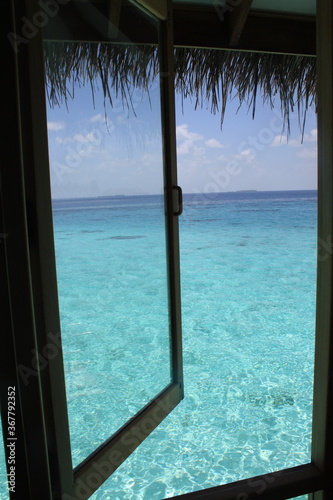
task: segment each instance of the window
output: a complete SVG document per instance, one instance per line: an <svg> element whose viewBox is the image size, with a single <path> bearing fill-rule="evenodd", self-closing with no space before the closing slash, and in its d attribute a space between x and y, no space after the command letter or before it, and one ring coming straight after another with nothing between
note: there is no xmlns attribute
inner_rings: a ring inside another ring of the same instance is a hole
<svg viewBox="0 0 333 500"><path fill-rule="evenodd" d="M161 107L160 55L158 22L127 2L122 2L116 35L108 44L65 42L46 42L48 96L53 103L58 97L52 84L54 76L52 69L64 63L63 70L71 66L78 52L83 55L82 65L70 84L75 91L67 106L66 123L50 120L49 135L55 235L57 262L58 286L63 301L60 305L62 340L63 346L73 461L78 470L82 461L99 446L126 424L114 454L117 465L123 461L125 447L131 452L172 409L182 396L181 358L179 354L180 332L175 326L174 290L167 284L173 281L170 261L178 258L168 223L174 224L167 198L167 173L163 173L163 145ZM97 96L87 115L86 103L91 97L91 88L79 90L77 82L86 80L91 54L100 55L102 51L105 63L104 88L104 101ZM126 423L158 396L148 415L133 423L132 430ZM132 39L148 34L152 44L137 44ZM136 34L133 26L134 18L141 28ZM140 79L145 79L147 88L143 90ZM91 16L96 15L96 8L90 6ZM113 104L106 109L108 96ZM100 262L105 261L105 268L101 269ZM84 15L84 10L79 9L78 15Z"/></svg>
<svg viewBox="0 0 333 500"><path fill-rule="evenodd" d="M29 44L18 38L14 39L19 45L5 46L4 59L6 70L4 77L8 95L3 110L8 119L9 140L3 142L1 158L1 172L2 234L8 234L5 244L6 281L2 280L2 287L10 298L10 312L5 314L5 335L6 357L2 364L11 378L2 379L2 389L4 384L18 386L18 422L21 438L17 448L19 486L26 498L52 498L52 490L60 493L72 492L73 475L66 418L63 411L66 406L61 349L58 336L57 299L54 271L54 257L50 197L48 187L45 108L40 97L44 91L43 82L37 76L43 72L40 38L25 27L25 33L30 34ZM324 490L312 495L313 499L331 498L331 486L327 481L331 463L330 402L330 361L331 251L326 259L318 264L317 345L317 358L315 380L313 463L271 474L269 482L262 477L215 488L211 491L194 493L187 498L245 498L253 497L253 481L263 481L264 490L256 491L257 496L265 491L263 498L281 499ZM332 233L330 216L332 209L331 167L332 161L332 65L327 47L332 46L332 26L326 21L332 18L332 5L322 0L318 1L319 44L319 148L320 182L319 235L326 243ZM28 2L24 5L12 2L11 9L4 8L3 24L5 34L18 30L16 35L21 37L22 19L34 19L41 24L45 18L36 16L39 9L37 2ZM177 239L175 222L179 208L179 192L174 174L170 173L167 182L167 205L171 212L167 224L172 240ZM85 481L92 472L91 465L87 460L76 471L76 480ZM100 481L97 474L89 476L89 492L80 491L81 498L87 498ZM182 395L179 385L180 373L177 363L173 368L177 372L174 403L178 402ZM180 297L176 295L171 300L171 308L180 307ZM95 468L102 467L97 458L100 448L93 457ZM169 147L172 140L168 127L164 132ZM44 366L40 354L43 350L49 361ZM170 258L169 265L171 269L177 267L176 259ZM172 312L171 321L175 325L180 319ZM170 285L176 291L176 278L172 277ZM153 412L157 408L154 405L142 411ZM2 408L4 412L4 391L2 390ZM164 98L170 97L164 87ZM166 146L165 151L170 155L170 149ZM33 82L32 86L26 85L27 81ZM175 340L178 352L180 345Z"/></svg>

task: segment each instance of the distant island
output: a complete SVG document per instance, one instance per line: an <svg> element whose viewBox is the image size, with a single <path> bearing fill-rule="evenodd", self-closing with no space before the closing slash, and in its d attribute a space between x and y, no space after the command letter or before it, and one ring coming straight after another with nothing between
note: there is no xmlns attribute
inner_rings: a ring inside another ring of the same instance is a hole
<svg viewBox="0 0 333 500"><path fill-rule="evenodd" d="M255 193L259 191L257 190L238 190L235 192L240 193Z"/></svg>
<svg viewBox="0 0 333 500"><path fill-rule="evenodd" d="M124 195L105 195L103 196L98 196L98 198L102 198L106 199L113 198L113 199L118 198L123 198L126 196Z"/></svg>

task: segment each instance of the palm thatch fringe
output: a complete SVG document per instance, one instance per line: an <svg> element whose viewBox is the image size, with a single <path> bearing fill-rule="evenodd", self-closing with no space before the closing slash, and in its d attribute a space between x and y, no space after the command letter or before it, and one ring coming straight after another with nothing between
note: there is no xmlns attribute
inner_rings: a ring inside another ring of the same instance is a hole
<svg viewBox="0 0 333 500"><path fill-rule="evenodd" d="M280 103L282 117L289 133L289 118L291 112L297 111L301 129L303 129L307 110L316 103L316 58L312 57L262 53L255 53L209 49L175 48L175 89L184 99L190 97L194 99L195 106L208 106L212 113L220 112L222 125L227 103L230 98L238 98L239 106L246 105L255 114L258 99L274 108L277 96ZM47 93L50 103L56 105L74 96L75 87L90 84L93 96L100 82L105 99L113 105L113 99L121 97L124 106L131 107L131 97L134 87L148 93L159 72L158 53L155 47L149 46L119 45L103 43L59 42L45 42L45 58Z"/></svg>
<svg viewBox="0 0 333 500"><path fill-rule="evenodd" d="M307 110L316 103L316 58L312 57L262 53L254 53L233 51L196 49L175 49L175 60L176 89L184 97L191 96L195 98L195 106L209 105L213 113L220 111L222 125L228 99L237 96L240 106L244 105L251 109L254 118L258 99L274 108L276 97L279 98L282 116L289 132L289 118L291 112L297 111L301 128L303 129Z"/></svg>

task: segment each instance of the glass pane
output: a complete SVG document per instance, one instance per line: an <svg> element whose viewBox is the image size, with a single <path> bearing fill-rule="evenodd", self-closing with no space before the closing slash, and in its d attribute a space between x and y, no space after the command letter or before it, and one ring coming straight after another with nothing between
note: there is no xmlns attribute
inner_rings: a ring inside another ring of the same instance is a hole
<svg viewBox="0 0 333 500"><path fill-rule="evenodd" d="M65 48L69 58L75 57L76 51L86 50L92 58L96 51L104 51L110 72L118 75L124 86L118 93L111 75L109 82L113 108L104 102L101 90L96 87L93 103L90 86L75 88L74 99L61 106L48 110L50 155L57 268L66 380L73 459L75 466L170 383L170 360L168 298L164 212L163 164L157 48L145 45L137 46L130 43L130 33L118 33L118 38L126 39L126 45L115 43L101 45L68 43ZM145 26L149 24L152 43L158 40L157 25L142 16ZM46 44L46 50L53 51L55 59L62 56L62 45ZM148 75L143 86L135 73L142 64ZM136 21L140 26L141 16L136 12Z"/></svg>

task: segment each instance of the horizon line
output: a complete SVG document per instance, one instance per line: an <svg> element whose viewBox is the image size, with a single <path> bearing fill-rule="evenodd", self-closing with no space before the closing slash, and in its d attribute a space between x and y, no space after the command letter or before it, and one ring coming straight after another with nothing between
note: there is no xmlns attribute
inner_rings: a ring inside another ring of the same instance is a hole
<svg viewBox="0 0 333 500"><path fill-rule="evenodd" d="M204 193L206 192L183 192L183 195L203 195L208 196L220 194L237 194L245 194L283 192L291 192L318 191L317 187L312 189L295 189L273 190L263 190L249 189L228 191L214 192ZM109 195L80 196L68 197L51 197L51 201L70 200L80 199L117 198L119 199L131 197L154 196L163 196L163 193L152 193L144 194L131 194L123 195L125 194Z"/></svg>

